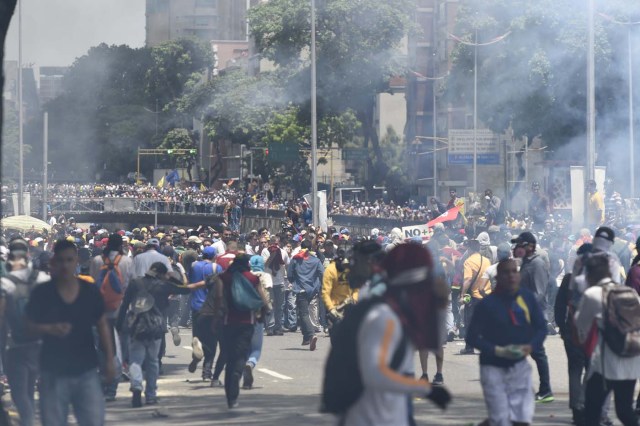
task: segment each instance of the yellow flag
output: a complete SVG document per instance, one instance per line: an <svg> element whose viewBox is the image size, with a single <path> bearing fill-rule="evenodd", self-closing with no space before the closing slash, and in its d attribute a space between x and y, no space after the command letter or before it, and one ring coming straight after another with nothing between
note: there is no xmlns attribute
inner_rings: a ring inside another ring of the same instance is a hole
<svg viewBox="0 0 640 426"><path fill-rule="evenodd" d="M158 180L157 187L159 188L163 188L165 183L165 178L163 175L159 181Z"/></svg>
<svg viewBox="0 0 640 426"><path fill-rule="evenodd" d="M200 187L200 191L206 191L207 189L203 183L201 183Z"/></svg>

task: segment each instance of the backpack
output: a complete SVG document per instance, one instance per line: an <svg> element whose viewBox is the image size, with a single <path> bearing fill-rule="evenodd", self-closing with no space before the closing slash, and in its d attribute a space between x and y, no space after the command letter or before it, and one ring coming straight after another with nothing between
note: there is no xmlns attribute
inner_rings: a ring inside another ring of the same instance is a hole
<svg viewBox="0 0 640 426"><path fill-rule="evenodd" d="M358 362L357 337L360 325L372 307L384 302L381 298L376 296L347 307L343 320L336 324L332 329L332 346L325 367L321 407L321 412L342 415L359 399L363 392L364 388ZM405 357L407 337L404 332L402 339L391 360L390 367L394 370L398 369Z"/></svg>
<svg viewBox="0 0 640 426"><path fill-rule="evenodd" d="M166 331L166 324L165 317L156 305L154 297L150 292L144 279L141 279L139 288L135 298L127 313L127 327L131 337L137 340L154 340L162 338Z"/></svg>
<svg viewBox="0 0 640 426"><path fill-rule="evenodd" d="M14 292L9 299L6 308L6 316L11 332L11 338L15 343L20 344L38 341L38 338L30 335L26 330L25 313L25 308L29 300L31 292L36 285L37 278L39 273L37 269L33 268L25 282L14 275L9 274L5 277L14 283L16 287Z"/></svg>
<svg viewBox="0 0 640 426"><path fill-rule="evenodd" d="M240 311L255 311L259 309L264 305L264 301L258 292L247 278L238 272L234 272L232 277L231 292L231 300L234 307Z"/></svg>
<svg viewBox="0 0 640 426"><path fill-rule="evenodd" d="M97 284L98 284L105 303L105 307L107 311L114 311L118 309L124 297L123 284L123 278L119 266L122 257L119 253L112 262L108 256L102 256L103 264L100 269Z"/></svg>
<svg viewBox="0 0 640 426"><path fill-rule="evenodd" d="M612 284L603 286L603 328L602 333L604 341L614 353L621 357L634 357L640 355L640 300L636 291L630 287L619 285Z"/></svg>

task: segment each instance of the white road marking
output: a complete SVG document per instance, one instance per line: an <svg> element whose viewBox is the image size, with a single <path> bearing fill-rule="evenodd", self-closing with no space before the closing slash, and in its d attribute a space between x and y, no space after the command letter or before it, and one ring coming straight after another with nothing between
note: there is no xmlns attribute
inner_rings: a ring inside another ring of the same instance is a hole
<svg viewBox="0 0 640 426"><path fill-rule="evenodd" d="M257 370L261 372L272 376L283 380L293 380L293 378L291 377L286 376L271 370L264 368L257 368Z"/></svg>

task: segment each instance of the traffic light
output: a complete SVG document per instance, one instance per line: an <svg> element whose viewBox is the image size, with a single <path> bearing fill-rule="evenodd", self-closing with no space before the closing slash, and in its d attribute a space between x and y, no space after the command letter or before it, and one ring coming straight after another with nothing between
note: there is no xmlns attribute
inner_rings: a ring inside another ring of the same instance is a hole
<svg viewBox="0 0 640 426"><path fill-rule="evenodd" d="M269 148L265 149L265 156L267 156L268 158L269 154L269 149L267 149Z"/></svg>

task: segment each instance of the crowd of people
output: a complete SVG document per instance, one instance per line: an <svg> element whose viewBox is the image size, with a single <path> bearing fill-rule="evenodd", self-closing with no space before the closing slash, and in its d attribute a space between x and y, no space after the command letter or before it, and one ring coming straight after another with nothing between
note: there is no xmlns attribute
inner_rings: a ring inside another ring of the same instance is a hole
<svg viewBox="0 0 640 426"><path fill-rule="evenodd" d="M427 235L407 239L400 228L354 236L346 227L330 227L324 231L312 226L309 207L290 202L286 207L289 220L279 229L259 229L241 233L237 222L187 229L151 226L108 230L95 223L85 229L72 219L56 222L51 231L33 230L21 233L5 230L1 254L0 319L7 336L0 344L0 377L9 389L22 424L34 425L36 381L40 397L40 418L45 425L64 425L71 405L79 425L103 423L106 403L115 400L120 380L129 380L132 408L158 403L157 388L167 341L181 345L180 329L191 328L192 361L184 368L214 387L224 388L228 408L237 407L241 389L251 389L262 351L263 337L299 333L301 345L314 352L319 344L318 335L328 334L332 345L327 365L322 399L324 411L337 414L344 425L412 424L412 396L420 396L445 409L451 397L445 385L444 344L461 338L465 343L461 356L480 352L480 381L487 409L486 425L531 424L536 404L555 401L550 379L552 370L544 345L545 337L559 333L564 342L569 365L570 407L575 425L609 425L609 393L615 394L615 412L624 425L636 425L640 401L634 402L634 386L640 375L640 254L640 227L616 220L608 227L603 198L594 197L587 212L588 225L575 234L567 221L552 215L533 184L530 219L514 224L501 207L501 200L489 190L485 191L484 221L474 221L463 213L464 204L452 190L449 205L440 206L442 212L457 207L461 214L435 225ZM535 393L529 355L537 367L539 386ZM414 379L413 356L418 351L421 373ZM435 356L435 374L429 376L429 355Z"/></svg>

